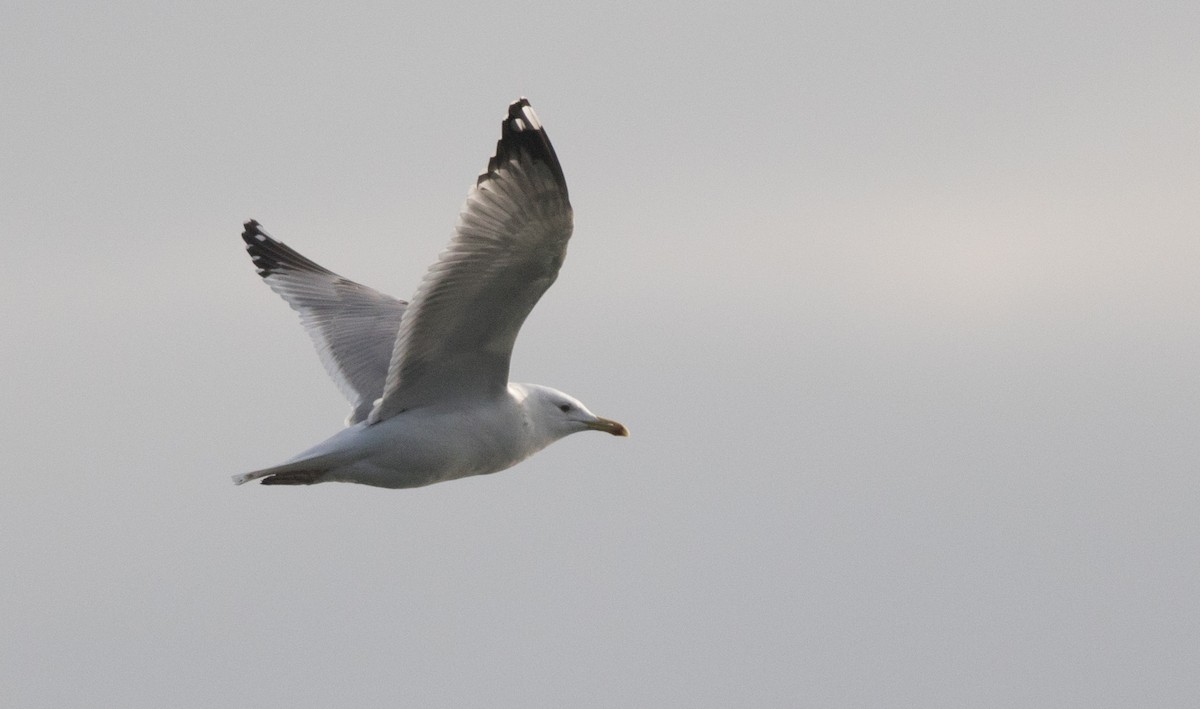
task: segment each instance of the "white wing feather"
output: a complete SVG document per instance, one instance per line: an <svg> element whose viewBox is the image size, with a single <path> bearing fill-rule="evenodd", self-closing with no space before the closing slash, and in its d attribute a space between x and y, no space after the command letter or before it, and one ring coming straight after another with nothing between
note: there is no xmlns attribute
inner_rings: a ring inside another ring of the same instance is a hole
<svg viewBox="0 0 1200 709"><path fill-rule="evenodd" d="M248 251L265 282L298 313L328 373L353 406L347 425L367 419L375 401L382 394L400 323L407 303L347 279L319 265L267 234L255 220L245 223L243 237Z"/></svg>
<svg viewBox="0 0 1200 709"><path fill-rule="evenodd" d="M367 419L373 424L407 410L441 402L499 396L507 389L510 355L519 329L540 297L556 279L572 229L572 212L563 175L552 146L527 100L522 99L511 104L494 157L469 194L452 241L428 271L402 319L392 355L383 395Z"/></svg>

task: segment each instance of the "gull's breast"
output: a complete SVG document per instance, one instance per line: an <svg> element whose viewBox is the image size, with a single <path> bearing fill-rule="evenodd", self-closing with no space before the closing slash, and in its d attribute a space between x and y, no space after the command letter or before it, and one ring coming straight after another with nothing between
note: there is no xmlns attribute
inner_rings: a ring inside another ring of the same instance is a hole
<svg viewBox="0 0 1200 709"><path fill-rule="evenodd" d="M418 409L406 412L369 427L362 441L366 455L336 478L385 487L416 487L469 476L498 472L514 465L530 455L527 428L519 411L501 401L496 405L444 410Z"/></svg>

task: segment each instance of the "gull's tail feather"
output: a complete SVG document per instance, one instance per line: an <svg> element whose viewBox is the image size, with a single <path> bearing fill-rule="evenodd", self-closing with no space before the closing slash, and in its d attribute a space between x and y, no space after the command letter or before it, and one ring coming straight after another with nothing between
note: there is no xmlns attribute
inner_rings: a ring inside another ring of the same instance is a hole
<svg viewBox="0 0 1200 709"><path fill-rule="evenodd" d="M320 482L332 466L331 456L320 456L292 462L277 466L232 476L235 485L240 485L261 478L264 485L309 485Z"/></svg>
<svg viewBox="0 0 1200 709"><path fill-rule="evenodd" d="M260 484L267 485L309 485L319 482L325 471L292 471L273 474L262 479Z"/></svg>

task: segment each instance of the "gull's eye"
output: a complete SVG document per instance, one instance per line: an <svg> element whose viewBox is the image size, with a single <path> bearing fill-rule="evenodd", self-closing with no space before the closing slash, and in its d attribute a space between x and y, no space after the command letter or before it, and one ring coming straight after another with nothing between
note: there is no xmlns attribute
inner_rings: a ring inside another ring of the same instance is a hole
<svg viewBox="0 0 1200 709"><path fill-rule="evenodd" d="M570 411L571 407L569 404L562 404L558 407L563 413Z"/></svg>

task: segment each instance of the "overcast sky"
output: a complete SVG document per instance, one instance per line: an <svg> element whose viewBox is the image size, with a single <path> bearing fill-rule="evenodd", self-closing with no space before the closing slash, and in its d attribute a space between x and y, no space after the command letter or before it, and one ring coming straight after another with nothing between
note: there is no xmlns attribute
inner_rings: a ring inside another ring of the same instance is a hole
<svg viewBox="0 0 1200 709"><path fill-rule="evenodd" d="M426 10L401 3L0 3L0 427L5 471L0 498L0 705L15 707L1185 707L1200 697L1200 283L1200 4L1181 2L976 3L477 3ZM512 377L559 387L632 429L631 439L576 435L501 474L400 491L334 484L302 488L234 487L229 475L277 463L335 432L348 411L291 310L257 278L239 239L242 221L257 217L273 235L339 273L406 299L450 235L466 191L491 154L508 101L530 97L555 144L570 186L577 224L565 267L518 339Z"/></svg>

